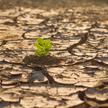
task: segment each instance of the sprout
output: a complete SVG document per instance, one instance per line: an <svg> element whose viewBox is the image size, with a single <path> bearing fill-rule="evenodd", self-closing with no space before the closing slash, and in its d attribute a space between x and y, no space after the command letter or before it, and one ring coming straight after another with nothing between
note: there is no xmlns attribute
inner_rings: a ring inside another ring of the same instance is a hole
<svg viewBox="0 0 108 108"><path fill-rule="evenodd" d="M44 56L48 55L49 51L52 47L50 44L50 40L48 39L44 41L42 38L37 38L37 43L35 43L35 45L38 50L35 50L36 55L40 57L43 55L46 55ZM41 52L42 50L43 52L44 53Z"/></svg>

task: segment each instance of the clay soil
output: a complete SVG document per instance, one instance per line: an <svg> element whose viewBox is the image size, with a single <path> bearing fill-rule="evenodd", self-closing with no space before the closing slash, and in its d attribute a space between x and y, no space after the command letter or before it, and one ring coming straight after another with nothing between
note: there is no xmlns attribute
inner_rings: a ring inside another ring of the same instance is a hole
<svg viewBox="0 0 108 108"><path fill-rule="evenodd" d="M55 0L0 0L0 108L108 108L108 1L106 0ZM35 43L39 37L45 40L50 39L51 41L52 48L47 56L38 57L33 50L36 50Z"/></svg>

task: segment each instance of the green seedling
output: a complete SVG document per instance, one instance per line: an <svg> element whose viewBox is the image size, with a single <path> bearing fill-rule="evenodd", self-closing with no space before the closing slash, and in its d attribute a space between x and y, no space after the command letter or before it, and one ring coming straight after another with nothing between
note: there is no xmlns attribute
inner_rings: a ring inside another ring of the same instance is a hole
<svg viewBox="0 0 108 108"><path fill-rule="evenodd" d="M89 62L89 65L91 65L91 62Z"/></svg>
<svg viewBox="0 0 108 108"><path fill-rule="evenodd" d="M107 89L108 87L106 86L102 89ZM100 88L97 87L96 89L98 90Z"/></svg>
<svg viewBox="0 0 108 108"><path fill-rule="evenodd" d="M89 47L88 49L87 47L88 51L90 51Z"/></svg>
<svg viewBox="0 0 108 108"><path fill-rule="evenodd" d="M21 25L24 23L20 22Z"/></svg>
<svg viewBox="0 0 108 108"><path fill-rule="evenodd" d="M106 71L103 71L99 74L94 76L99 77L103 74L103 77L108 77L106 74Z"/></svg>
<svg viewBox="0 0 108 108"><path fill-rule="evenodd" d="M107 86L105 86L104 89L107 89Z"/></svg>
<svg viewBox="0 0 108 108"><path fill-rule="evenodd" d="M104 47L105 48L108 46L105 44Z"/></svg>
<svg viewBox="0 0 108 108"><path fill-rule="evenodd" d="M36 55L40 57L43 55L46 55L44 56L48 55L49 51L52 47L50 44L50 40L48 39L44 41L42 38L37 38L37 43L35 43L35 45L38 50L35 50Z"/></svg>
<svg viewBox="0 0 108 108"><path fill-rule="evenodd" d="M33 63L31 63L31 66L33 66Z"/></svg>
<svg viewBox="0 0 108 108"><path fill-rule="evenodd" d="M0 89L0 94L2 91L2 89Z"/></svg>

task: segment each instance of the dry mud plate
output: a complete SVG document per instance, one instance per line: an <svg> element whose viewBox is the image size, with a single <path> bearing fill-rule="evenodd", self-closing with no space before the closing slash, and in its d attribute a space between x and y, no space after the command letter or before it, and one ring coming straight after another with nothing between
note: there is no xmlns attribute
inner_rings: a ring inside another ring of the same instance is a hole
<svg viewBox="0 0 108 108"><path fill-rule="evenodd" d="M27 8L18 7L10 9L4 11L0 10L0 108L102 108L108 108L108 7L88 7L87 8L79 7L70 9L52 10L33 9ZM36 50L35 43L40 36L43 40L50 39L53 47L50 52L49 55L40 57L36 56L34 50Z"/></svg>

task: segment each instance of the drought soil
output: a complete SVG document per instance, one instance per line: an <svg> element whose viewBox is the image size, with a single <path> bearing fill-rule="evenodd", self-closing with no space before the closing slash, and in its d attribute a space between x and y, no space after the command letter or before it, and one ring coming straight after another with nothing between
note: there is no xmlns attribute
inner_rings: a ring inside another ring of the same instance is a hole
<svg viewBox="0 0 108 108"><path fill-rule="evenodd" d="M107 1L101 1L88 3L87 1L83 0L79 3L73 0L73 1L68 0L67 3L65 0L57 2L56 0L54 1L43 2L42 0L32 1L29 0L25 2L24 0L19 2L18 0L14 1L10 0L11 1L6 0L4 1L0 0L0 39L0 108L107 108L108 106L108 12ZM43 40L50 39L51 41L51 45L53 46L48 56L37 57L34 50L36 50L35 43L38 37L45 39ZM55 6L54 8L54 3L59 3ZM72 2L73 4L69 4ZM9 3L9 5L6 4Z"/></svg>

